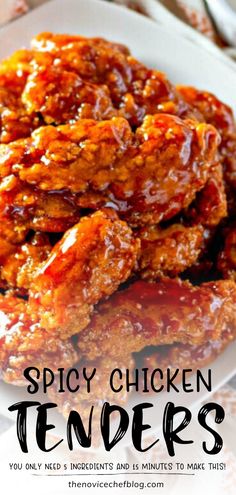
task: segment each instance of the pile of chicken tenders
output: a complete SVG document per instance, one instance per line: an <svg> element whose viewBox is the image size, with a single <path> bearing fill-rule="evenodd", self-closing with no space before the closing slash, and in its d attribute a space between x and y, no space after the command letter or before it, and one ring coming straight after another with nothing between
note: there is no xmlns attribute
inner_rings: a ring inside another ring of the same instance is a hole
<svg viewBox="0 0 236 495"><path fill-rule="evenodd" d="M236 127L231 109L211 94L191 87L175 86L159 71L148 68L132 56L125 46L98 38L42 33L32 40L31 48L19 50L0 64L0 364L2 380L22 386L24 369L31 365L38 367L47 366L55 371L60 367L68 368L80 362L102 368L104 378L109 367L134 368L137 355L146 367L169 366L198 368L212 361L236 336ZM97 400L108 399L109 389L100 380ZM60 409L66 416L70 399L61 396ZM82 398L79 394L72 399L75 409Z"/></svg>

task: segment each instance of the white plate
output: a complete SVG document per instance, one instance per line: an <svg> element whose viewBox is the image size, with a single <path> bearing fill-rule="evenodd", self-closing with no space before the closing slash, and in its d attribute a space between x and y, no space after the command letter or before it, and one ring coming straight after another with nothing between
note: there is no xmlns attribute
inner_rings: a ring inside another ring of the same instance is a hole
<svg viewBox="0 0 236 495"><path fill-rule="evenodd" d="M209 90L215 93L223 100L232 106L236 113L236 100L235 96L236 80L236 71L231 70L229 66L194 44L171 31L144 17L128 10L100 0L55 0L48 3L17 21L0 30L0 57L4 57L21 46L28 45L32 36L41 31L49 31L80 34L88 36L101 36L127 44L131 49L134 55L149 65L165 71L173 82L194 85L200 88ZM214 389L216 389L231 378L236 371L235 357L236 343L234 343L213 363L212 368ZM0 384L0 412L9 416L7 408L22 395L22 391L11 386ZM191 393L183 397L178 394L178 403L189 405L194 404L206 398L204 393ZM158 410L162 410L164 405L174 395L162 393L158 400ZM157 425L157 416L154 421Z"/></svg>

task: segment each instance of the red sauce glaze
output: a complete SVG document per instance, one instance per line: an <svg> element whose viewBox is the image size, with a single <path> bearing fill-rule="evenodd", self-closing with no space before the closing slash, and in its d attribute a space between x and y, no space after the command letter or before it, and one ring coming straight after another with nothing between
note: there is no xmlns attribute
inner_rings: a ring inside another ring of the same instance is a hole
<svg viewBox="0 0 236 495"><path fill-rule="evenodd" d="M236 328L236 322L234 305L236 300L236 285L230 281L221 281L203 284L199 287L192 287L190 283L167 279L155 284L138 281L132 284L129 288L115 294L110 299L99 306L88 328L79 336L78 345L80 352L93 359L103 352L125 355L127 353L138 352L148 345L170 344L177 342L199 345L209 340L219 340L222 334L229 326L235 334Z"/></svg>

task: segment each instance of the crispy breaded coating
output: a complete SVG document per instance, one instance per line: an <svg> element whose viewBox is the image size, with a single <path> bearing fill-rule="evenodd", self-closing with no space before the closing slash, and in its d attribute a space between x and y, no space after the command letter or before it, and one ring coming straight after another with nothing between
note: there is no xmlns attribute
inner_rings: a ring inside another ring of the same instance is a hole
<svg viewBox="0 0 236 495"><path fill-rule="evenodd" d="M111 210L97 211L92 216L82 218L80 222L66 232L61 240L55 245L45 263L41 267L31 285L29 295L29 312L37 315L42 326L58 335L63 339L82 330L89 322L93 310L93 306L103 298L112 294L122 282L126 281L132 271L137 258L139 247L139 241L134 238L131 230L126 223L119 220L115 212Z"/></svg>
<svg viewBox="0 0 236 495"><path fill-rule="evenodd" d="M15 96L20 96L23 90L26 83L28 77L32 70L31 63L33 55L32 51L26 49L22 49L16 51L9 57L1 61L0 66L0 87L7 89Z"/></svg>
<svg viewBox="0 0 236 495"><path fill-rule="evenodd" d="M226 104L221 101L213 94L207 91L200 90L193 87L188 86L178 85L177 90L181 93L185 100L193 106L197 108L204 117L206 122L209 122L217 128L221 134L222 140L226 140L230 135L234 134L235 130L235 123L232 109Z"/></svg>
<svg viewBox="0 0 236 495"><path fill-rule="evenodd" d="M34 129L46 123L64 123L79 118L91 118L100 119L109 118L117 113L111 100L108 88L101 84L97 85L83 80L71 66L68 71L58 66L55 58L55 66L49 61L46 53L42 56L35 57L33 50L19 50L0 64L0 141L6 143L13 141L20 138L29 136ZM103 41L104 45L115 51L119 51L118 45ZM128 51L120 46L120 50L125 53ZM81 53L81 62L83 65L83 54ZM76 59L80 56L78 51ZM70 56L74 56L73 50Z"/></svg>
<svg viewBox="0 0 236 495"><path fill-rule="evenodd" d="M52 232L64 232L69 228L79 221L81 215L76 196L68 191L62 190L49 192L41 190L22 181L13 174L2 180L0 186L0 219L2 219L2 227L4 234L7 229L7 236L13 238L21 232L30 229L35 231Z"/></svg>
<svg viewBox="0 0 236 495"><path fill-rule="evenodd" d="M0 266L6 262L8 256L12 255L25 240L28 233L28 229L22 222L18 222L15 220L11 220L0 214ZM0 208L1 211L1 205Z"/></svg>
<svg viewBox="0 0 236 495"><path fill-rule="evenodd" d="M54 127L48 126L35 131L29 139L16 141L8 145L0 145L0 176L5 179L9 191L8 178L14 174L14 180L20 179L24 183L48 193L60 191L76 194L76 201L82 208L97 209L103 206L112 206L133 226L157 223L162 220L170 218L189 205L206 183L215 160L218 142L218 134L214 128L206 124L199 124L194 121L183 121L177 117L162 114L146 117L143 124L134 134L126 120L118 118L98 123L92 120L82 120L73 125ZM10 209L14 210L14 202L11 200ZM9 206L5 198L4 199L5 209Z"/></svg>
<svg viewBox="0 0 236 495"><path fill-rule="evenodd" d="M83 80L74 71L67 71L57 66L43 65L43 63L38 66L35 61L33 51L27 50L22 50L15 53L0 64L0 141L6 143L20 138L29 136L34 129L44 124L55 123L64 123L83 118L92 118L100 120L116 115L117 111L113 106L107 86L101 85L96 85Z"/></svg>
<svg viewBox="0 0 236 495"><path fill-rule="evenodd" d="M32 238L22 244L10 245L8 253L5 257L0 255L0 284L3 282L8 288L21 289L23 293L28 290L36 273L37 270L42 262L46 260L50 253L52 247L48 238L46 235L38 232L34 234ZM0 252L1 254L1 247Z"/></svg>
<svg viewBox="0 0 236 495"><path fill-rule="evenodd" d="M196 196L196 198L193 203L186 211L186 217L195 224L201 224L209 228L217 226L227 215L227 201L225 185L223 178L223 171L222 166L219 162L212 170L204 187Z"/></svg>
<svg viewBox="0 0 236 495"><path fill-rule="evenodd" d="M185 101L198 110L204 117L205 121L215 126L219 132L221 136L220 153L223 165L224 165L224 174L225 178L229 184L236 188L236 126L232 109L227 105L221 101L214 95L206 91L202 91L192 87L178 86L177 89L181 94Z"/></svg>
<svg viewBox="0 0 236 495"><path fill-rule="evenodd" d="M57 67L42 67L32 72L28 79L22 95L22 101L25 105L26 111L30 114L37 112L41 114L44 120L45 124L63 124L68 123L85 118L92 118L96 120L101 120L108 119L117 114L117 112L113 106L108 90L106 86L92 84L83 80L75 73L66 71Z"/></svg>
<svg viewBox="0 0 236 495"><path fill-rule="evenodd" d="M95 359L103 355L118 357L128 353L139 352L148 345L162 345L180 342L186 344L200 345L207 341L220 339L224 331L230 328L232 332L236 333L236 316L235 312L236 294L236 284L231 281L220 281L207 283L195 287L188 283L177 280L166 279L156 284L138 281L129 286L129 288L115 294L107 301L98 306L97 311L94 315L89 326L78 337L78 346L80 355L86 355L87 359Z"/></svg>
<svg viewBox="0 0 236 495"><path fill-rule="evenodd" d="M32 40L32 45L35 61L38 67L46 66L55 66L78 75L85 80L97 84L104 84L108 87L114 107L118 109L121 115L129 120L132 126L140 125L145 115L161 112L180 115L184 112L189 114L189 107L164 74L156 70L149 69L143 64L130 55L129 50L124 46L98 38L88 38L77 36L60 35L49 33L42 33Z"/></svg>
<svg viewBox="0 0 236 495"><path fill-rule="evenodd" d="M236 225L232 223L232 225L225 229L225 233L224 246L223 250L219 254L217 264L218 269L225 280L226 279L230 279L236 281Z"/></svg>
<svg viewBox="0 0 236 495"><path fill-rule="evenodd" d="M14 95L9 89L0 86L0 143L7 143L15 140L21 138L28 137L34 129L40 126L43 122L41 118L36 115L28 116L22 103L19 97Z"/></svg>
<svg viewBox="0 0 236 495"><path fill-rule="evenodd" d="M124 45L120 43L109 41L99 37L85 37L81 35L67 34L61 34L49 32L41 32L31 39L31 44L32 50L35 50L43 55L47 56L50 61L52 60L52 55L55 58L60 58L60 53L63 57L63 63L70 63L72 67L80 68L82 72L84 68L83 76L94 74L97 69L94 62L95 62L94 58L101 53L102 55L104 50L105 61L110 60L105 53L110 47L111 53L120 53L128 56L130 53L129 49ZM70 50L73 56L69 56Z"/></svg>
<svg viewBox="0 0 236 495"><path fill-rule="evenodd" d="M118 159L123 158L126 151L130 154L134 138L128 122L121 118L99 123L93 120L83 120L75 124L55 127L51 126L44 127L34 132L31 138L24 140L19 140L8 145L1 145L0 150L1 155L0 172L2 178L7 177L12 173L26 183L34 185L43 190L53 191L66 189L75 193L86 192L91 181L95 191L103 190L105 181L111 182L110 176ZM99 171L101 177L99 181Z"/></svg>
<svg viewBox="0 0 236 495"><path fill-rule="evenodd" d="M27 314L27 302L22 299L16 297L8 294L4 295L0 294L0 375L6 382L21 385L25 385L23 374L24 369L29 366L33 366L39 368L48 367L56 372L59 367L70 367L77 361L77 354L70 341L62 341L49 334Z"/></svg>
<svg viewBox="0 0 236 495"><path fill-rule="evenodd" d="M189 106L163 73L149 69L132 57L127 48L121 45L97 38L86 38L79 36L55 35L48 33L43 33L32 41L32 50L22 50L17 52L0 64L0 131L1 141L6 143L20 138L29 136L32 130L44 124L59 124L68 123L81 118L93 118L99 120L110 118L117 115L127 118L131 125L136 127L142 123L143 119L147 114L168 113L179 115L195 116L196 111Z"/></svg>
<svg viewBox="0 0 236 495"><path fill-rule="evenodd" d="M28 115L21 98L27 79L32 70L31 66L32 54L30 50L18 50L6 60L1 61L0 66L0 142L7 143L11 141L29 136L33 130L41 125L43 121L39 115L35 113Z"/></svg>
<svg viewBox="0 0 236 495"><path fill-rule="evenodd" d="M43 120L41 119L40 115L27 115L24 107L19 99L14 97L7 90L0 88L0 143L8 143L12 141L30 136L33 130L39 127L43 124Z"/></svg>
<svg viewBox="0 0 236 495"><path fill-rule="evenodd" d="M137 270L140 274L141 278L151 281L164 276L175 277L196 262L201 252L204 242L204 228L200 225L191 227L187 227L181 224L174 224L167 228L161 228L157 226L146 227L137 233L141 241L141 254L138 263Z"/></svg>
<svg viewBox="0 0 236 495"><path fill-rule="evenodd" d="M15 224L5 219L1 218L0 231L0 264L5 261L10 254L15 251L17 245L21 244L25 239L26 235L28 231L23 226L17 230Z"/></svg>

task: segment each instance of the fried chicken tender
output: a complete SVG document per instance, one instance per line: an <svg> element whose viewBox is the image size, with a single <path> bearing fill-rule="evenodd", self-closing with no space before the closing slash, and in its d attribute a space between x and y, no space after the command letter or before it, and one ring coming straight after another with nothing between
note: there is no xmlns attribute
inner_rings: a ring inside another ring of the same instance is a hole
<svg viewBox="0 0 236 495"><path fill-rule="evenodd" d="M6 382L21 385L25 385L23 374L24 369L29 366L33 366L39 368L48 367L56 372L59 367L71 367L78 359L77 354L70 341L62 341L51 336L38 324L33 321L31 317L27 313L27 302L22 299L16 297L8 294L4 295L0 294L0 375Z"/></svg>
<svg viewBox="0 0 236 495"><path fill-rule="evenodd" d="M23 137L29 136L34 129L44 124L53 123L57 124L64 123L81 118L92 118L100 120L111 117L117 113L111 100L108 88L103 85L96 85L83 80L73 71L66 71L56 66L36 66L33 52L29 50L21 50L0 64L0 129L1 141L7 143Z"/></svg>
<svg viewBox="0 0 236 495"><path fill-rule="evenodd" d="M189 106L174 87L168 80L164 74L156 70L149 69L130 55L129 50L124 46L98 38L86 38L79 36L72 36L47 33L42 33L32 40L32 45L35 61L38 67L55 66L78 75L84 80L97 84L105 84L109 90L114 107L118 109L121 115L129 120L131 126L137 126L141 124L145 115L161 112L180 115L184 112L189 115L193 113Z"/></svg>
<svg viewBox="0 0 236 495"><path fill-rule="evenodd" d="M43 191L22 181L12 174L2 180L0 184L0 219L2 219L1 229L7 230L7 237L14 238L15 235L19 235L19 232L31 229L36 231L39 230L45 232L64 232L69 228L79 221L81 215L76 196L69 192L64 190L54 191Z"/></svg>
<svg viewBox="0 0 236 495"><path fill-rule="evenodd" d="M204 228L200 225L191 227L187 227L181 224L174 224L167 228L163 229L158 226L154 226L143 228L138 234L141 241L141 254L138 263L137 271L140 273L141 278L151 281L164 276L175 277L196 262L201 252L204 242Z"/></svg>
<svg viewBox="0 0 236 495"><path fill-rule="evenodd" d="M149 69L132 57L127 48L121 45L97 38L85 38L78 36L54 35L50 33L43 33L32 41L32 50L24 50L18 51L0 65L0 116L1 120L0 133L2 142L7 143L20 138L29 136L32 130L44 124L59 124L68 123L81 118L93 118L99 120L107 119L118 115L127 118L131 125L136 127L140 125L147 114L168 113L179 115L195 116L196 111L191 108L161 72ZM6 79L5 73L9 74Z"/></svg>
<svg viewBox="0 0 236 495"><path fill-rule="evenodd" d="M109 118L117 113L110 98L108 88L101 84L95 85L81 79L73 69L67 71L58 66L56 61L54 66L48 64L46 55L41 58L41 64L37 64L32 50L19 50L0 64L0 141L6 143L13 141L20 138L29 136L34 129L46 123L64 123L77 118L91 118L100 119ZM115 45L104 41L104 44L109 46L116 51ZM123 47L122 51L127 52Z"/></svg>
<svg viewBox="0 0 236 495"><path fill-rule="evenodd" d="M12 173L26 183L31 184L43 190L53 191L66 189L78 193L86 192L89 182L94 181L94 190L104 189L104 180L108 181L117 160L124 155L126 151L133 151L129 149L133 144L133 134L127 121L123 119L116 119L99 123L93 120L83 120L75 124L56 127L50 126L43 127L34 132L31 138L14 142L0 147L1 158L0 167L0 177L6 177ZM102 177L99 182L99 172Z"/></svg>
<svg viewBox="0 0 236 495"><path fill-rule="evenodd" d="M96 120L101 120L108 119L117 114L117 112L113 106L108 89L106 86L92 84L88 82L83 81L77 74L63 70L57 67L40 67L31 74L28 79L22 95L22 100L25 105L27 113L32 114L38 111L42 116L46 125L53 123L58 124L69 123L76 120L86 118L92 118Z"/></svg>
<svg viewBox="0 0 236 495"><path fill-rule="evenodd" d="M234 280L236 283L236 225L234 224L226 230L224 242L224 248L220 253L218 257L217 265L218 269L223 277L223 278L228 279Z"/></svg>
<svg viewBox="0 0 236 495"><path fill-rule="evenodd" d="M215 126L221 135L221 139L220 152L225 171L225 178L229 184L236 188L236 127L233 112L229 106L222 102L214 95L208 92L198 90L192 87L178 86L177 89L183 97L191 106L196 108L204 117L205 121Z"/></svg>
<svg viewBox="0 0 236 495"><path fill-rule="evenodd" d="M158 347L153 351L149 351L142 357L142 367L146 367L151 370L157 368L157 367L163 370L163 374L168 367L173 372L177 369L183 370L185 369L189 369L193 372L208 365L214 361L218 355L222 353L225 349L235 338L235 334L229 331L224 331L220 340L206 342L201 345L177 344L162 346Z"/></svg>
<svg viewBox="0 0 236 495"><path fill-rule="evenodd" d="M7 286L8 288L21 289L23 294L29 289L36 272L42 262L46 260L49 255L52 248L48 238L45 234L39 232L34 234L32 238L27 242L15 245L11 244L5 257L0 253L0 286L3 281L3 287Z"/></svg>
<svg viewBox="0 0 236 495"><path fill-rule="evenodd" d="M154 224L164 219L170 218L189 205L195 197L197 192L202 189L208 178L215 159L218 142L218 134L214 128L206 124L199 124L194 121L183 121L176 116L160 115L146 117L142 126L133 134L127 121L121 118L115 118L109 121L98 122L91 120L83 120L71 125L55 127L48 126L35 131L31 138L0 146L0 176L6 181L9 190L8 178L14 174L14 180L20 179L24 183L48 193L61 191L76 195L76 203L82 208L97 209L103 206L113 206L131 226ZM14 212L14 200L9 203L4 199L5 209L9 206Z"/></svg>
<svg viewBox="0 0 236 495"><path fill-rule="evenodd" d="M99 63L95 64L95 59L100 53L104 55L105 61L102 67L106 64L109 59L109 55L104 52L110 48L111 54L116 53L120 53L128 56L130 53L129 49L124 45L120 43L108 41L99 37L88 38L80 35L66 34L62 34L47 32L42 32L35 36L31 41L32 50L36 51L48 57L51 62L52 56L60 59L60 54L62 55L64 63L70 63L72 67L76 68L81 71L84 77L89 75L92 76L99 68ZM70 50L73 56L69 56Z"/></svg>
<svg viewBox="0 0 236 495"><path fill-rule="evenodd" d="M78 346L80 355L86 355L87 359L95 359L103 355L113 356L117 358L135 352L140 352L145 346L170 344L178 342L185 344L201 345L207 341L220 340L223 333L229 329L234 333L236 332L236 317L235 313L236 293L236 284L230 280L213 282L194 287L190 283L177 280L167 279L155 284L137 281L124 290L113 295L108 301L101 304L94 315L89 326L78 337Z"/></svg>
<svg viewBox="0 0 236 495"><path fill-rule="evenodd" d="M230 136L234 134L235 130L235 123L232 109L226 104L221 101L213 94L209 92L196 89L197 88L180 85L178 85L177 89L182 95L186 101L199 110L200 114L202 114L207 122L215 126L219 131L221 135L223 142L227 140Z"/></svg>
<svg viewBox="0 0 236 495"><path fill-rule="evenodd" d="M25 367L31 363L35 366L43 362L45 366L49 361L50 367L70 366L75 357L74 350L67 338L82 329L89 323L94 304L117 289L118 285L128 278L136 261L139 247L139 241L134 239L132 232L126 224L118 219L116 213L111 210L97 211L90 217L85 217L76 225L66 233L60 242L55 245L45 262L41 263L36 271L31 274L31 282L28 302L8 294L0 297L0 365L4 379L10 382L18 382ZM27 272L34 268L30 267L17 267L23 280L28 276ZM47 351L45 351L45 340L47 340ZM13 272L15 267L11 264ZM30 261L28 257L26 263Z"/></svg>
<svg viewBox="0 0 236 495"><path fill-rule="evenodd" d="M62 340L66 339L71 335L79 332L89 323L93 308L101 299L112 294L120 284L126 281L130 275L136 261L139 249L139 241L134 238L131 230L126 223L119 220L115 212L111 210L105 210L94 213L91 217L83 217L80 222L66 232L61 240L55 245L45 263L42 264L32 282L29 293L29 313L37 315L42 327L59 335Z"/></svg>

